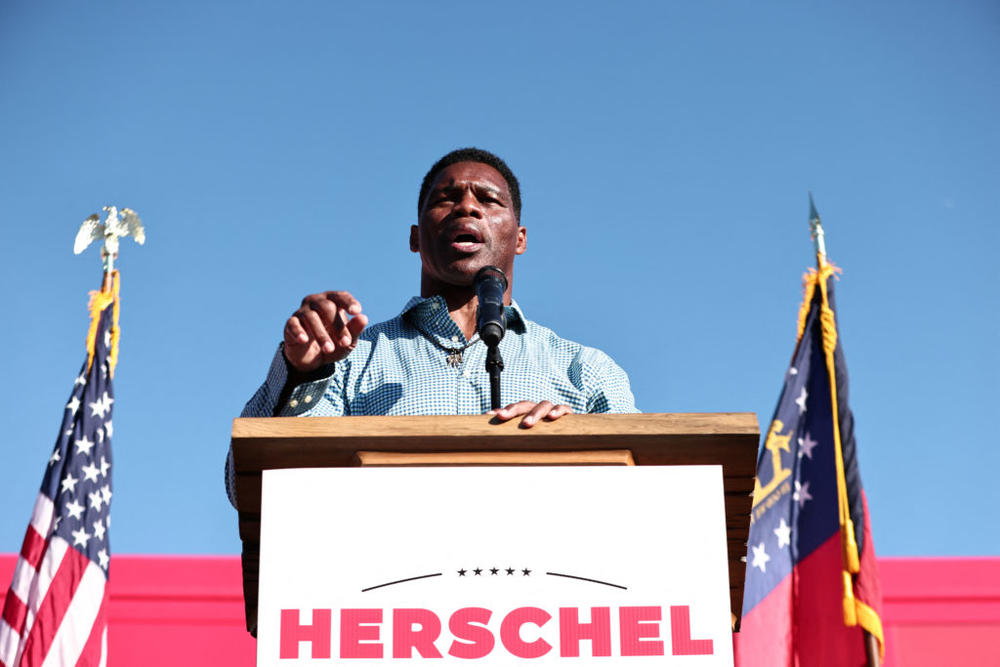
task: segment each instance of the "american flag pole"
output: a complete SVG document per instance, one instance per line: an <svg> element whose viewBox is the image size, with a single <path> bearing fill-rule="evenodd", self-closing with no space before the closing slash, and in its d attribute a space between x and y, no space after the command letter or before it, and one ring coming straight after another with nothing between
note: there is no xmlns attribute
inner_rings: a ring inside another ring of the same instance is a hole
<svg viewBox="0 0 1000 667"><path fill-rule="evenodd" d="M140 244L145 239L138 217L129 209L124 224L113 206L106 225L101 225L96 214L85 220L77 236L74 251L79 253L94 240L104 237L102 289L90 293L89 312L90 320L86 341L87 355L66 404L56 442L48 461L0 616L0 667L103 667L107 662L107 635L108 579L111 556L109 540L110 504L112 497L111 457L112 417L114 398L112 382L117 360L119 333L119 274L113 267L118 237L132 234Z"/></svg>

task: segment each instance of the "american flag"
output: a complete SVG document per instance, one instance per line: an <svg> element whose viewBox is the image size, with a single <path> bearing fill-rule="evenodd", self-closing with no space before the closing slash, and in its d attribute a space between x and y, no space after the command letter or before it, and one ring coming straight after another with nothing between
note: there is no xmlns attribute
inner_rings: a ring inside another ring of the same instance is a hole
<svg viewBox="0 0 1000 667"><path fill-rule="evenodd" d="M759 459L750 528L742 625L736 644L736 664L742 667L788 667L803 665L866 665L865 630L884 643L880 615L881 599L868 512L857 461L853 416L848 405L847 371L836 325L832 280L834 268L823 260L819 269L806 275L806 295L801 312L799 340Z"/></svg>
<svg viewBox="0 0 1000 667"><path fill-rule="evenodd" d="M107 652L107 585L110 556L108 528L111 496L112 374L116 355L117 275L110 291L93 294L87 361L76 379L65 410L57 441L48 463L0 619L0 667L81 666L105 665Z"/></svg>

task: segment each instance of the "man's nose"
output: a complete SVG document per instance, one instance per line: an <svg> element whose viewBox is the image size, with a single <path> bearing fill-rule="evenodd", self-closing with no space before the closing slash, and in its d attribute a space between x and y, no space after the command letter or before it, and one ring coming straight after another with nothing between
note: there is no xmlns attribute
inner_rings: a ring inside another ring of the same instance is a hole
<svg viewBox="0 0 1000 667"><path fill-rule="evenodd" d="M465 189L457 203L454 211L456 215L463 215L481 218L483 213L481 204L475 196L471 189Z"/></svg>

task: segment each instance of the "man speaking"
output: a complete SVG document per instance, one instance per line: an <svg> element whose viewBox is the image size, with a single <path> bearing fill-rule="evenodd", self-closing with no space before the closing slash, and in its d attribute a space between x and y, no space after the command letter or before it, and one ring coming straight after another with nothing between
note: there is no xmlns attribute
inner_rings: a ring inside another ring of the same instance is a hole
<svg viewBox="0 0 1000 667"><path fill-rule="evenodd" d="M348 291L330 291L308 295L284 325L283 341L273 361L267 379L243 409L242 417L291 416L494 414L501 422L520 417L522 427L529 428L541 420L554 420L567 413L636 412L626 373L603 352L560 338L550 330L527 319L511 297L514 257L526 251L526 228L520 225L521 199L517 178L499 157L474 147L452 151L433 165L424 178L418 198L418 223L410 228L409 246L421 259L420 297L412 298L397 317L370 327L359 300ZM475 280L481 268L491 266L501 269L507 279L503 300L507 330L498 347L504 361L500 390L506 408L490 411L490 382L486 367L487 349L476 330L478 301ZM231 459L226 480L231 482Z"/></svg>

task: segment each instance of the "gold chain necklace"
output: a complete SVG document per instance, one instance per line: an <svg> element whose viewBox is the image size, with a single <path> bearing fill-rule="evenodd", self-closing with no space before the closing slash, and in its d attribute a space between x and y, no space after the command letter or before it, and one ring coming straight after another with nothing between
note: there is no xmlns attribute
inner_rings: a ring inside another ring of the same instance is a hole
<svg viewBox="0 0 1000 667"><path fill-rule="evenodd" d="M479 340L477 332L465 345L459 348L450 348L442 344L435 338L430 338L435 344L447 353L446 362L449 367L453 368L457 368L461 366L463 362L464 352L467 349Z"/></svg>

